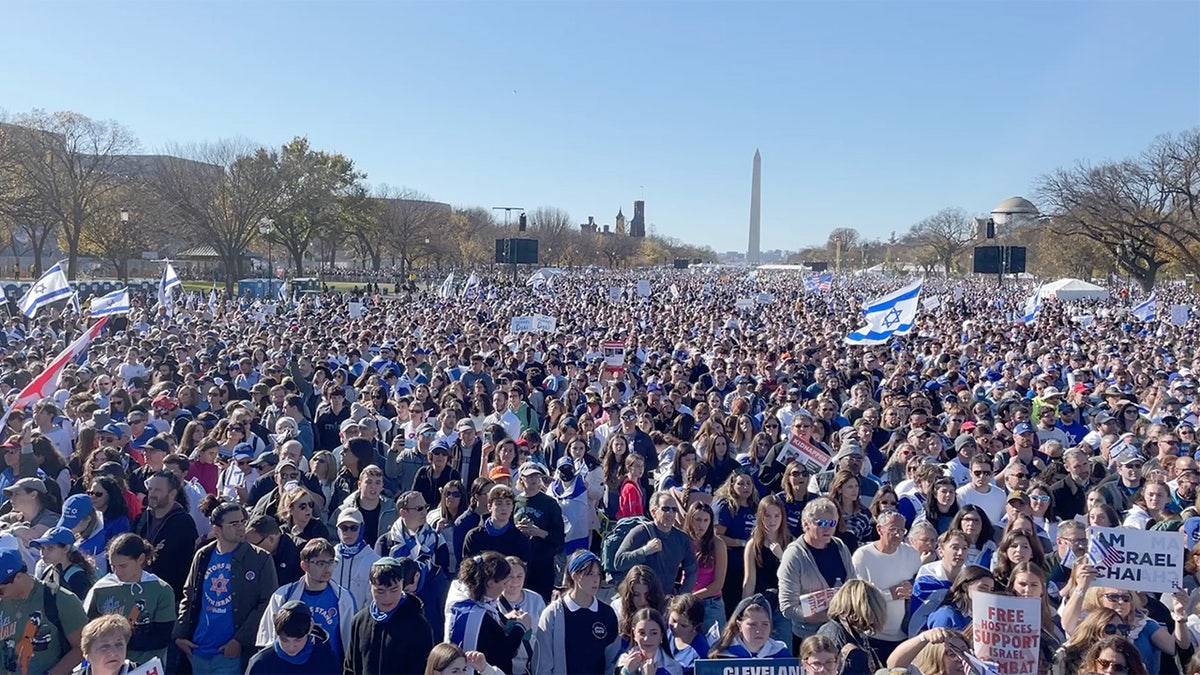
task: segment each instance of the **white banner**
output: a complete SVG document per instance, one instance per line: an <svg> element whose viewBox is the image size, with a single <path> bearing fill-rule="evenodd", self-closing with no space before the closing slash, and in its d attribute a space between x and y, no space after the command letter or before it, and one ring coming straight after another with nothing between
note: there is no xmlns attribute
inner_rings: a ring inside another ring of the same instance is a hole
<svg viewBox="0 0 1200 675"><path fill-rule="evenodd" d="M651 293L650 281L646 279L642 279L637 282L636 291L639 296L644 297L649 297Z"/></svg>
<svg viewBox="0 0 1200 675"><path fill-rule="evenodd" d="M534 328L534 317L530 316L515 316L511 319L510 326L510 332L513 333L533 332Z"/></svg>
<svg viewBox="0 0 1200 675"><path fill-rule="evenodd" d="M156 656L146 663L128 672L128 675L166 675L165 667Z"/></svg>
<svg viewBox="0 0 1200 675"><path fill-rule="evenodd" d="M1172 592L1182 588L1185 543L1185 532L1147 531L1124 528L1090 527L1089 535L1088 561L1097 568L1096 585L1133 591Z"/></svg>
<svg viewBox="0 0 1200 675"><path fill-rule="evenodd" d="M1170 309L1170 324L1176 326L1181 326L1186 324L1189 317L1190 307L1187 305L1172 305Z"/></svg>
<svg viewBox="0 0 1200 675"><path fill-rule="evenodd" d="M1038 670L1041 623L1041 598L1019 598L975 591L972 595L972 635L975 655L984 661L997 664L999 674L1036 674Z"/></svg>
<svg viewBox="0 0 1200 675"><path fill-rule="evenodd" d="M766 305L774 303L775 299L773 294L763 292L756 295L755 300L758 304L762 305Z"/></svg>
<svg viewBox="0 0 1200 675"><path fill-rule="evenodd" d="M556 318L544 315L538 314L532 317L533 321L533 330L536 332L552 332L556 330L557 322Z"/></svg>
<svg viewBox="0 0 1200 675"><path fill-rule="evenodd" d="M613 286L609 288L609 295L610 301L620 301L622 292L621 288L617 286Z"/></svg>
<svg viewBox="0 0 1200 675"><path fill-rule="evenodd" d="M363 314L363 303L359 302L350 302L348 305L348 312L351 319L360 319Z"/></svg>
<svg viewBox="0 0 1200 675"><path fill-rule="evenodd" d="M746 298L736 300L735 304L735 308L744 310L752 308L756 304L754 299Z"/></svg>

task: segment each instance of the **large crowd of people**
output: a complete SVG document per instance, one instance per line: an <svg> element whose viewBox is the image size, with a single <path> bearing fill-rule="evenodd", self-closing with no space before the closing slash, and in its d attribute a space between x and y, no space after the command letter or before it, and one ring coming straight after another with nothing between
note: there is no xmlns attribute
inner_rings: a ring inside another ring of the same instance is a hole
<svg viewBox="0 0 1200 675"><path fill-rule="evenodd" d="M717 268L686 271L597 271L556 275L536 289L484 280L464 293L310 294L286 302L227 298L216 305L184 293L168 308L141 297L62 371L32 406L5 406L0 478L0 673L119 675L157 657L169 673L684 675L704 659L798 659L804 673L983 673L973 654L972 601L979 592L1038 599L1042 606L1038 673L1200 673L1200 545L1196 427L1200 345L1192 323L1133 319L1127 292L1106 301L1046 302L1034 322L1019 322L1029 285L996 286L977 279L926 281L914 330L873 346L847 345L864 303L907 282L880 276L839 276L823 291L798 275ZM1095 526L1186 532L1184 587L1162 595L1106 586L1088 549ZM13 402L87 325L88 316L44 310L32 320L10 318L0 332L0 396ZM556 320L550 331L512 333L513 319L538 314ZM1160 288L1160 305L1194 303L1190 290Z"/></svg>

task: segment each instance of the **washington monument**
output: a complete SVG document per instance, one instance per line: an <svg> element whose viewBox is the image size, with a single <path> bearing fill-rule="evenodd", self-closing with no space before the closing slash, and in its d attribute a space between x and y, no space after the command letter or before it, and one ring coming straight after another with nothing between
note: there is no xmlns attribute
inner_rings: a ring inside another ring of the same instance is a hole
<svg viewBox="0 0 1200 675"><path fill-rule="evenodd" d="M747 262L751 264L757 264L761 262L760 249L760 208L761 186L761 157L757 148L753 159L752 178L752 184L749 227L749 238L747 256Z"/></svg>

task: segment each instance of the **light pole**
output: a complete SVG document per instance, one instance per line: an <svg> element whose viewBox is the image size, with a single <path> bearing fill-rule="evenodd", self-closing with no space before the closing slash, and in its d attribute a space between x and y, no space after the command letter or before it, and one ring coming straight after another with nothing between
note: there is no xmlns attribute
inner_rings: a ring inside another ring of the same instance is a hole
<svg viewBox="0 0 1200 675"><path fill-rule="evenodd" d="M126 230L130 219L130 215L128 210L122 209L119 214L119 219L122 231ZM117 272L122 281L128 282L128 268L129 262L126 260L126 270L124 274L122 274L122 270L118 269Z"/></svg>
<svg viewBox="0 0 1200 675"><path fill-rule="evenodd" d="M1001 201L991 212L992 220L997 227L1010 223L1015 225L1030 219L1037 219L1040 215L1036 206L1030 201L1018 196ZM1010 263L1011 247L1001 246L999 251L1000 255L998 281L998 285L1002 285L1004 276L1009 270Z"/></svg>
<svg viewBox="0 0 1200 675"><path fill-rule="evenodd" d="M268 281L270 286L270 280L274 277L273 260L272 241L270 237L273 231L274 220L270 218L263 218L259 224L259 233L267 239L268 245Z"/></svg>

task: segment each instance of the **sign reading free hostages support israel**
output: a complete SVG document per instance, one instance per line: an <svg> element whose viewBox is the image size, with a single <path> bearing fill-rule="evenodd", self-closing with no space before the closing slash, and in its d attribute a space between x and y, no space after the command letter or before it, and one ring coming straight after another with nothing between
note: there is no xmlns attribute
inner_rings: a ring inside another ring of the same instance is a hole
<svg viewBox="0 0 1200 675"><path fill-rule="evenodd" d="M1174 592L1182 587L1185 544L1185 534L1181 532L1135 530L1126 528L1090 527L1089 532L1088 562L1097 568L1096 585L1126 590L1152 592Z"/></svg>

